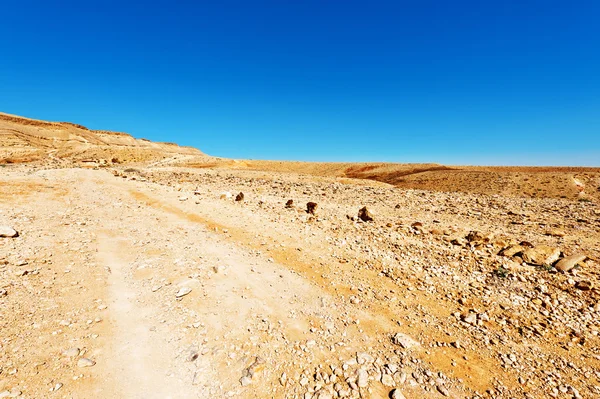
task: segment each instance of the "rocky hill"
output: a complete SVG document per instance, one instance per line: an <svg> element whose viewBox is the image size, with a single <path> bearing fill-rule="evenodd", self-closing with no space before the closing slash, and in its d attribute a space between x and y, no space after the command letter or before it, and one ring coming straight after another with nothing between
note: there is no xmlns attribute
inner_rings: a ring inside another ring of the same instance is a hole
<svg viewBox="0 0 600 399"><path fill-rule="evenodd" d="M182 147L172 143L158 143L143 139L137 139L130 135L125 133L100 130L92 130L77 124L66 122L49 122L0 113L0 163L50 162L54 163L67 162L65 163L80 162L97 164L110 163L123 163L157 161L180 156L203 156L202 152L194 148L188 147Z"/></svg>

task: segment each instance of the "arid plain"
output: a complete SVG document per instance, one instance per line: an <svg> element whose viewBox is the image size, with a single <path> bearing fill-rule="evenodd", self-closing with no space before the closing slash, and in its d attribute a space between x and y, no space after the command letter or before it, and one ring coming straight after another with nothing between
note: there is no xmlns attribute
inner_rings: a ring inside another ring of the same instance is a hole
<svg viewBox="0 0 600 399"><path fill-rule="evenodd" d="M0 398L445 398L600 398L600 168L462 167L433 164L319 163L237 160L209 156L196 149L137 139L123 133L90 130L80 125L39 121L0 113Z"/></svg>

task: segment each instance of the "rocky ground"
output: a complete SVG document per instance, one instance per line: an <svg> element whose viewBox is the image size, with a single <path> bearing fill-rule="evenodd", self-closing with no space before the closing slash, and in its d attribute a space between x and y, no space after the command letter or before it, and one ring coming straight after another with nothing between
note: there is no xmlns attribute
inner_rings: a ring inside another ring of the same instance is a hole
<svg viewBox="0 0 600 399"><path fill-rule="evenodd" d="M77 169L58 169L13 165L0 168L0 253L0 397L45 398L390 398L600 398L600 207L598 202L411 190L363 180L254 171L160 167ZM317 206L307 213L308 202Z"/></svg>

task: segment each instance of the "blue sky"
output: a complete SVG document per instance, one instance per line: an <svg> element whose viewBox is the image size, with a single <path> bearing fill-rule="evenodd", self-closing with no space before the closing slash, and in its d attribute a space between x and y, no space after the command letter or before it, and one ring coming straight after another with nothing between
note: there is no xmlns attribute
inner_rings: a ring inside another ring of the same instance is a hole
<svg viewBox="0 0 600 399"><path fill-rule="evenodd" d="M133 136L194 146L212 155L236 158L337 161L437 162L451 164L600 165L600 1L367 1L198 1L96 2L7 0L2 7L0 73L0 111L41 119L72 121L92 128L125 131Z"/></svg>

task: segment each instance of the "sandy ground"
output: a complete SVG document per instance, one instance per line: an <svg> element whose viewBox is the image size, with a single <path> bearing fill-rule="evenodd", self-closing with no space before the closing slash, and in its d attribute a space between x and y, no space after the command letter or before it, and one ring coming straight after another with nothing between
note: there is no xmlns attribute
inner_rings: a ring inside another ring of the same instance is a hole
<svg viewBox="0 0 600 399"><path fill-rule="evenodd" d="M407 398L600 397L598 260L600 256L600 209L596 203L555 199L522 199L497 196L407 190L376 182L265 172L170 168L108 169L33 169L23 164L0 169L0 225L12 226L20 236L0 239L0 391L0 397L115 398L388 398L395 389ZM559 248L560 257L583 252L587 259L567 273L559 273L550 265L537 267L497 253L522 241ZM366 204L375 213L374 222L356 221L357 210ZM308 200L319 204L316 216L304 212ZM473 230L486 238L465 238ZM240 191L245 194L242 202L232 199ZM295 207L285 208L286 200L294 199Z"/></svg>

